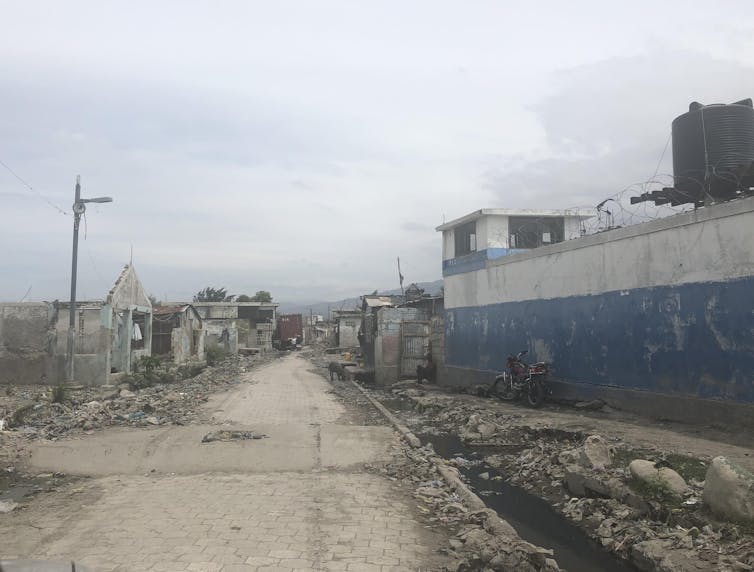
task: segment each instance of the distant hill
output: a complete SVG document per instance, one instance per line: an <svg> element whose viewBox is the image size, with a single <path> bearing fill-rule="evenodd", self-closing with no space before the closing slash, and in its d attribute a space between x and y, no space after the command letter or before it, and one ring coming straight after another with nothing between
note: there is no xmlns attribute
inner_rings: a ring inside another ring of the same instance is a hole
<svg viewBox="0 0 754 572"><path fill-rule="evenodd" d="M278 314L309 314L310 312L327 317L329 310L339 310L360 309L361 300L359 296L372 293L370 292L365 292L357 296L335 301L314 301L310 303L294 302L279 302ZM416 284L428 294L436 295L441 291L443 284L442 279L430 282L419 282ZM395 289L378 291L378 294L387 295L392 295L401 294L401 289Z"/></svg>

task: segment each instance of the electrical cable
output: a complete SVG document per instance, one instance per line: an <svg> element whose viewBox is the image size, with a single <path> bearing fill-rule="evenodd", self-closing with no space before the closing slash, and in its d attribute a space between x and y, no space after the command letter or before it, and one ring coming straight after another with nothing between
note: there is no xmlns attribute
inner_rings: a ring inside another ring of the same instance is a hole
<svg viewBox="0 0 754 572"><path fill-rule="evenodd" d="M0 164L28 189L35 194L50 206L56 210L61 214L68 216L70 214L62 209L38 191L35 189L4 162L0 159Z"/></svg>

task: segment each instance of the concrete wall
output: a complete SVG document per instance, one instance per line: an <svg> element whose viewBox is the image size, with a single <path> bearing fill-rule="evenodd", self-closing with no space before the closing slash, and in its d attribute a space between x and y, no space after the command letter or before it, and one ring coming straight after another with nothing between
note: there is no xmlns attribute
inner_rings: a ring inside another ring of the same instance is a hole
<svg viewBox="0 0 754 572"><path fill-rule="evenodd" d="M151 303L145 290L132 266L126 265L108 295L107 302L115 309L126 309L136 306L151 310Z"/></svg>
<svg viewBox="0 0 754 572"><path fill-rule="evenodd" d="M386 308L380 309L377 313L377 334L375 340L375 379L378 384L385 385L395 382L399 379L401 350L401 323L405 320L428 320L428 316L425 310L414 308Z"/></svg>
<svg viewBox="0 0 754 572"><path fill-rule="evenodd" d="M110 355L112 340L112 311L110 305L103 303L83 303L76 308L75 322L76 334L74 348L74 381L79 384L90 385L102 385L108 382L111 365ZM56 359L59 369L60 380L64 378L68 334L69 310L67 306L61 308L59 318L56 325L57 338Z"/></svg>
<svg viewBox="0 0 754 572"><path fill-rule="evenodd" d="M224 348L232 354L238 354L238 331L236 327L235 320L206 320L203 322L206 333L205 347L218 346ZM222 341L223 331L227 330L228 340Z"/></svg>
<svg viewBox="0 0 754 572"><path fill-rule="evenodd" d="M341 316L339 319L339 347L359 347L358 333L362 319L360 314L351 316Z"/></svg>
<svg viewBox="0 0 754 572"><path fill-rule="evenodd" d="M55 364L53 356L56 345L56 333L55 329L56 311L52 304L42 303L0 303L0 383L11 383L26 384L55 382Z"/></svg>
<svg viewBox="0 0 754 572"><path fill-rule="evenodd" d="M445 351L444 346L444 316L440 315L431 317L430 322L430 340L432 348L434 361L438 363L444 361L444 355Z"/></svg>
<svg viewBox="0 0 754 572"><path fill-rule="evenodd" d="M199 327L198 320L189 319L191 313L187 311L182 314L180 327L173 329L171 333L171 351L174 363L180 364L205 359L204 349L206 332Z"/></svg>
<svg viewBox="0 0 754 572"><path fill-rule="evenodd" d="M754 199L745 199L643 224L573 240L485 262L484 268L445 277L446 337L446 364L458 371L490 372L503 370L506 354L527 348L532 359L553 362L558 379L568 383L746 402L754 401Z"/></svg>
<svg viewBox="0 0 754 572"><path fill-rule="evenodd" d="M110 337L111 311L109 305L100 305L92 306L83 305L76 308L75 322L76 334L74 349L76 354L86 354L105 353L109 350L111 341ZM69 321L69 310L67 306L60 309L60 317L56 324L57 340L56 354L65 355L67 351L67 336Z"/></svg>
<svg viewBox="0 0 754 572"><path fill-rule="evenodd" d="M193 303L203 319L234 319L238 317L238 308L236 305L228 304L217 305L211 304L202 305L202 303Z"/></svg>

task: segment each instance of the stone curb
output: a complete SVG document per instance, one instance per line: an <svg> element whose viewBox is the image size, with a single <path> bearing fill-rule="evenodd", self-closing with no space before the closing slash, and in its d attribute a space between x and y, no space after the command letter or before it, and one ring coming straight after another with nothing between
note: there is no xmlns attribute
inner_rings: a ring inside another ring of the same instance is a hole
<svg viewBox="0 0 754 572"><path fill-rule="evenodd" d="M487 508L483 500L472 491L468 487L461 479L457 472L452 468L445 464L441 458L435 455L428 456L428 460L436 467L452 491L457 493L466 503L472 511L482 510ZM355 381L351 380L351 382L370 402L401 434L410 446L414 448L421 448L421 441L413 434L409 428L404 425L383 405L376 399L371 396Z"/></svg>
<svg viewBox="0 0 754 572"><path fill-rule="evenodd" d="M514 527L498 515L495 511L488 509L483 500L472 491L461 479L456 469L447 465L442 458L436 455L431 455L427 458L437 469L451 490L457 494L467 505L471 511L485 511L491 516L486 527L490 534L508 539L512 547L524 547L529 554L540 552L544 550L521 539ZM383 405L376 399L372 397L358 384L353 380L349 380L377 410L381 412L385 417L404 438L412 448L421 448L421 441ZM549 558L555 567L550 569L561 570L553 558Z"/></svg>

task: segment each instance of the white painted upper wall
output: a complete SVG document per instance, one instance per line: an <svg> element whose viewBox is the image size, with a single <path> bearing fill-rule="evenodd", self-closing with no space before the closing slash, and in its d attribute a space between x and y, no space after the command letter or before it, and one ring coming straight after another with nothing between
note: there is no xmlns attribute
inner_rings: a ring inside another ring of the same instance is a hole
<svg viewBox="0 0 754 572"><path fill-rule="evenodd" d="M723 281L754 275L754 197L714 206L642 224L576 239L489 261L486 269L446 277L444 281L445 308L480 306L506 302L588 295L639 288L700 282Z"/></svg>
<svg viewBox="0 0 754 572"><path fill-rule="evenodd" d="M452 230L447 230L442 232L443 242L443 260L447 260L455 258L454 231Z"/></svg>
<svg viewBox="0 0 754 572"><path fill-rule="evenodd" d="M574 213L570 211L542 211L495 209L483 209L437 227L443 234L443 260L449 260L455 258L455 228L468 222L476 221L476 238L477 250L504 248L510 248L510 229L509 220L511 216L529 216L537 218L564 218L564 240L570 240L581 236L581 221L593 216L585 211Z"/></svg>

